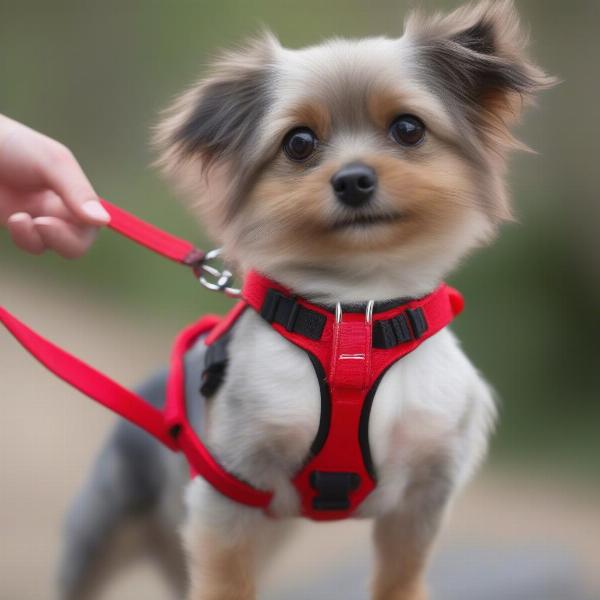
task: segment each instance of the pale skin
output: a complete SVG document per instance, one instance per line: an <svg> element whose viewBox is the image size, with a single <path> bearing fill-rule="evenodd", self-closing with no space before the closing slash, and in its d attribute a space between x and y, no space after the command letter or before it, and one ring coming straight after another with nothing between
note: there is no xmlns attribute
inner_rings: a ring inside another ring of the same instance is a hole
<svg viewBox="0 0 600 600"><path fill-rule="evenodd" d="M0 115L0 227L6 227L15 245L28 252L36 255L51 250L66 258L77 258L86 252L93 242L98 228L107 224L111 219L100 203L97 195L81 167L69 149L62 144L5 116Z"/></svg>

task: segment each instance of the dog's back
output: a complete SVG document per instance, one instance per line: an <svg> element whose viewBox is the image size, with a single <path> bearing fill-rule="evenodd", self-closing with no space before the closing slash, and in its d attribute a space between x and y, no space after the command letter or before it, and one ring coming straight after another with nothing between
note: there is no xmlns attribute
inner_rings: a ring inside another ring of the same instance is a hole
<svg viewBox="0 0 600 600"><path fill-rule="evenodd" d="M75 499L65 520L63 549L59 569L59 600L90 600L97 596L112 572L142 555L155 561L179 598L187 584L183 555L178 533L183 514L182 491L187 479L186 463L179 455L174 455L148 434L128 422L121 421L110 434L93 467L86 482ZM189 398L197 395L204 359L204 344L199 342L186 356L186 378ZM137 393L156 408L164 405L167 372L160 372L138 387Z"/></svg>

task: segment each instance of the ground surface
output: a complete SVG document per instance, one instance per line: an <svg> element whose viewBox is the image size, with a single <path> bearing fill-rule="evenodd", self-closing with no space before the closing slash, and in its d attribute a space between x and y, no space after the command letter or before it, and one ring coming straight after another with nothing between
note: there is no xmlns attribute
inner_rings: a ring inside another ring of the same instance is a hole
<svg viewBox="0 0 600 600"><path fill-rule="evenodd" d="M457 504L440 544L431 573L434 598L448 600L600 600L600 498L598 493L532 474L526 477L509 472L485 471ZM3 416L0 420L0 600L45 600L53 598L53 570L57 555L61 517L114 418L48 374L23 352L4 331L0 331L0 398ZM165 325L147 329L148 320L136 319L117 308L84 296L58 291L55 286L29 282L0 263L0 302L56 341L126 384L133 384L165 360L172 332ZM265 577L265 596L268 600L333 599L357 600L366 598L369 558L369 531L367 523L352 522L330 525L300 524L296 535ZM117 578L105 600L165 600L168 595L150 565L141 565Z"/></svg>

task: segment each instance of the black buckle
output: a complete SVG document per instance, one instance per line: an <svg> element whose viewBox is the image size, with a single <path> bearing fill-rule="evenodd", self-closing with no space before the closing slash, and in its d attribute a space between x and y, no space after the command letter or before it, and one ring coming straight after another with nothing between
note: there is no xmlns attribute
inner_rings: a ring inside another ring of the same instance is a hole
<svg viewBox="0 0 600 600"><path fill-rule="evenodd" d="M266 295L260 311L261 316L269 323L276 323L282 326L290 333L297 333L306 337L317 340L320 339L326 323L326 317L318 312L302 307L300 303L295 300L273 289L269 289Z"/></svg>
<svg viewBox="0 0 600 600"><path fill-rule="evenodd" d="M300 309L300 305L297 301L289 300L292 302L289 314L286 321L283 325L288 332L294 332L296 323Z"/></svg>
<svg viewBox="0 0 600 600"><path fill-rule="evenodd" d="M269 289L265 298L261 311L261 316L270 323L276 322L282 325L289 332L294 332L295 327L300 308L300 306L296 301L273 289Z"/></svg>
<svg viewBox="0 0 600 600"><path fill-rule="evenodd" d="M360 477L357 473L351 472L333 472L313 471L310 476L310 484L318 493L312 502L314 510L347 510L350 506L350 501L349 497L350 493L358 488L360 484Z"/></svg>
<svg viewBox="0 0 600 600"><path fill-rule="evenodd" d="M405 313L401 313L393 318L375 322L374 327L374 346L388 349L411 340L412 336L409 326L407 317Z"/></svg>
<svg viewBox="0 0 600 600"><path fill-rule="evenodd" d="M265 297L265 299L261 308L261 315L264 319L270 323L274 322L276 313L279 303L280 299L284 297L282 294L273 289L269 289Z"/></svg>
<svg viewBox="0 0 600 600"><path fill-rule="evenodd" d="M428 326L423 309L419 307L415 309L407 309L406 312L411 323L412 328L415 338L415 339L419 339L427 330Z"/></svg>
<svg viewBox="0 0 600 600"><path fill-rule="evenodd" d="M373 328L373 345L377 348L389 349L412 340L417 340L424 335L428 328L428 325L423 308L419 307L414 309L407 309L402 313L392 318L385 320L375 321Z"/></svg>

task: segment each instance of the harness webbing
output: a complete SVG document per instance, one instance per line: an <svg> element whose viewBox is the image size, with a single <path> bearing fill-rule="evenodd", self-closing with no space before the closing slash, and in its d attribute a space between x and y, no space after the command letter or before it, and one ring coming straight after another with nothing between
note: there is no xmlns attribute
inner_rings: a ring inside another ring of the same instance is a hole
<svg viewBox="0 0 600 600"><path fill-rule="evenodd" d="M0 305L0 320L19 342L40 362L56 375L94 400L145 430L172 450L176 451L177 447L162 413L147 403L141 398L79 359L39 335ZM140 219L105 200L100 200L104 207L110 214L111 220L108 226L115 231L141 245L169 259L185 265L194 266L204 254L187 241L172 235Z"/></svg>
<svg viewBox="0 0 600 600"><path fill-rule="evenodd" d="M226 334L247 307L251 307L285 338L308 353L317 372L322 395L321 423L311 450L312 455L292 480L300 496L303 514L314 519L334 519L349 516L375 486L375 474L371 461L368 439L369 412L377 385L387 368L445 326L463 309L461 294L444 284L423 298L376 306L374 316L372 304L366 315L351 310L346 314L339 314L295 296L291 291L257 272L247 274L241 300L224 318L208 315L184 330L176 339L172 355L164 411L158 410L102 373L45 339L0 306L0 321L27 350L53 373L97 402L143 429L170 449L184 452L193 474L202 476L221 493L236 502L268 510L273 493L255 488L221 466L205 446L190 422L186 413L184 355L202 335L208 345ZM158 229L106 201L101 201L111 216L110 228L162 256L192 268L197 275L201 270L205 254L191 243Z"/></svg>
<svg viewBox="0 0 600 600"><path fill-rule="evenodd" d="M414 350L427 339L448 325L463 308L462 295L444 283L425 297L375 305L373 314L368 309L332 311L297 297L290 291L257 272L250 272L246 278L242 293L245 301L281 335L307 353L315 369L321 392L321 421L309 457L292 481L300 497L302 515L315 520L331 520L345 518L352 515L376 485L376 475L371 455L368 429L371 407L379 383L389 367Z"/></svg>
<svg viewBox="0 0 600 600"><path fill-rule="evenodd" d="M100 201L111 217L108 227L138 244L143 246L166 258L188 266L194 266L201 261L205 253L194 246L191 242L175 236L140 219L104 199Z"/></svg>

